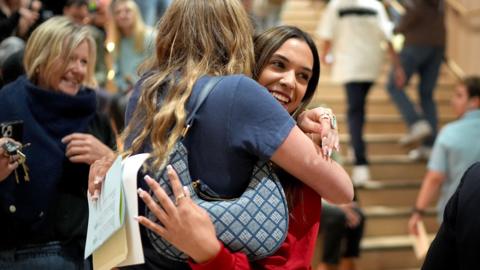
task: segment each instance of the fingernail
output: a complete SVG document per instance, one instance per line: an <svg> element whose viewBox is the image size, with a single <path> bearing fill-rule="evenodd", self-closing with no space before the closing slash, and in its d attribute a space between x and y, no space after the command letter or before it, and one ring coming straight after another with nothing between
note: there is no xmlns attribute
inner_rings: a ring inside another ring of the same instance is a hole
<svg viewBox="0 0 480 270"><path fill-rule="evenodd" d="M331 157L332 153L332 149L328 149L328 156Z"/></svg>
<svg viewBox="0 0 480 270"><path fill-rule="evenodd" d="M173 171L173 168L170 164L166 166L167 170L169 173Z"/></svg>
<svg viewBox="0 0 480 270"><path fill-rule="evenodd" d="M99 197L99 191L97 190L95 190L93 195L92 198L95 202Z"/></svg>
<svg viewBox="0 0 480 270"><path fill-rule="evenodd" d="M138 222L139 221L139 217L138 216L134 216L133 219Z"/></svg>
<svg viewBox="0 0 480 270"><path fill-rule="evenodd" d="M103 178L104 177L96 176L94 182L95 185L100 184L98 183L102 182Z"/></svg>
<svg viewBox="0 0 480 270"><path fill-rule="evenodd" d="M152 179L149 175L145 175L144 178L144 180L148 183L149 183L153 180Z"/></svg>
<svg viewBox="0 0 480 270"><path fill-rule="evenodd" d="M138 188L137 191L139 197L142 198L143 198L143 194L144 190L140 188Z"/></svg>

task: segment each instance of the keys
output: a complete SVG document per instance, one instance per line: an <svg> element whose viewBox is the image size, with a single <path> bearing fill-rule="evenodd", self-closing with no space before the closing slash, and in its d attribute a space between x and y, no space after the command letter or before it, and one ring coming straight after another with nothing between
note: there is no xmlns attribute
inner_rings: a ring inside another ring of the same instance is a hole
<svg viewBox="0 0 480 270"><path fill-rule="evenodd" d="M18 156L17 163L22 167L24 179L25 183L30 181L29 173L29 169L26 163L26 155L20 150L22 150L30 145L30 143L28 143L22 146L23 145L19 145L9 142L8 142L2 146L5 150L7 154L11 156L16 155ZM19 185L19 176L17 171L18 167L14 172L17 185L18 183Z"/></svg>
<svg viewBox="0 0 480 270"><path fill-rule="evenodd" d="M29 169L27 165L26 164L26 155L24 154L19 150L17 150L17 154L19 157L18 162L20 166L22 166L23 171L24 175L24 180L25 182L29 182L30 181L29 174Z"/></svg>

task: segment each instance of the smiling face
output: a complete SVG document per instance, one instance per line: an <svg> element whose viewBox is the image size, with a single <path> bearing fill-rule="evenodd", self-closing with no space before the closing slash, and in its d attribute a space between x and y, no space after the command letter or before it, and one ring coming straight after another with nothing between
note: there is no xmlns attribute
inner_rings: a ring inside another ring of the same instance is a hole
<svg viewBox="0 0 480 270"><path fill-rule="evenodd" d="M120 30L126 32L128 32L133 28L135 21L135 15L133 9L129 6L127 2L120 2L114 6L113 13L115 22Z"/></svg>
<svg viewBox="0 0 480 270"><path fill-rule="evenodd" d="M286 41L270 58L261 71L258 82L265 87L280 103L290 114L297 109L305 95L309 81L312 75L313 63L313 55L308 45L305 41L295 38L291 38Z"/></svg>
<svg viewBox="0 0 480 270"><path fill-rule="evenodd" d="M85 79L87 73L90 49L87 41L82 41L72 52L66 64L62 58L56 61L52 70L43 70L44 73L50 74L50 76L46 76L46 74L40 74L38 84L42 88L55 90L70 95L76 95Z"/></svg>

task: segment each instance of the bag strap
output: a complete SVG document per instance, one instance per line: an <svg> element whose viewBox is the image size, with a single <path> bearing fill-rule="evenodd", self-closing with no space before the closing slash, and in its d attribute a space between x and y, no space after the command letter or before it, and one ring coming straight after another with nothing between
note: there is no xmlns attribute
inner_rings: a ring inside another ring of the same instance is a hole
<svg viewBox="0 0 480 270"><path fill-rule="evenodd" d="M193 108L191 112L189 114L186 120L186 126L185 126L183 131L182 132L183 139L186 135L189 129L193 124L194 119L195 115L206 99L215 87L223 78L221 77L213 77L209 79L209 80L200 91Z"/></svg>

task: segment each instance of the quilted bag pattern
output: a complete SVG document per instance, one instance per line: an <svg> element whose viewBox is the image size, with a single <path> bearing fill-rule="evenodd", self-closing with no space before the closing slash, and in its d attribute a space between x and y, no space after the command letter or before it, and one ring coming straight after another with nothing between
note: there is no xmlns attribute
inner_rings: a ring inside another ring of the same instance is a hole
<svg viewBox="0 0 480 270"><path fill-rule="evenodd" d="M288 227L288 209L283 188L268 162L257 162L252 173L252 177L248 186L242 195L238 198L233 199L208 201L203 199L196 193L188 169L188 153L182 142L178 141L170 156L167 164L171 164L178 174L183 185L189 188L192 199L209 213L215 227L218 238L233 252L240 251L246 254L250 260L257 260L272 254L277 250L286 238ZM148 229L147 233L155 250L167 258L177 261L185 261L188 257L165 240ZM174 199L165 167L154 177L173 201ZM160 222L146 206L147 217L156 223ZM153 198L158 202L150 190Z"/></svg>

